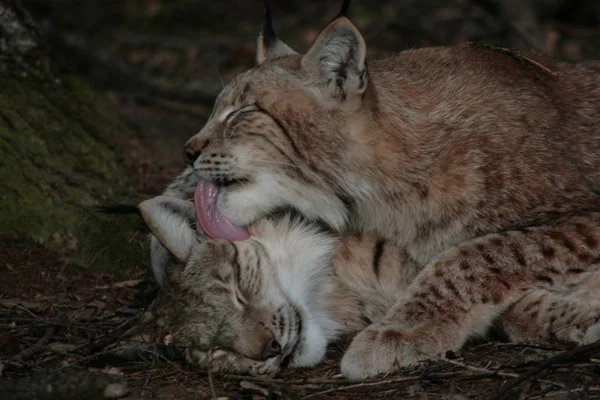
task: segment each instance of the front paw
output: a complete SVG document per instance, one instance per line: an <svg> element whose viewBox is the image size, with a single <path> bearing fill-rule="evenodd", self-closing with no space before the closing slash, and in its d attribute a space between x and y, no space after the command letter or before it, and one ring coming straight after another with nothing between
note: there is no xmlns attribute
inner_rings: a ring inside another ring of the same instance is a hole
<svg viewBox="0 0 600 400"><path fill-rule="evenodd" d="M249 375L258 376L262 376L271 377L275 376L280 369L281 361L278 357L274 357L276 358L271 358L265 361L261 361L247 360L247 367Z"/></svg>
<svg viewBox="0 0 600 400"><path fill-rule="evenodd" d="M413 335L398 327L374 324L359 333L353 340L341 361L341 372L347 379L356 381L366 379L380 374L392 372L400 368L415 365L428 358L420 350L418 342L411 339Z"/></svg>
<svg viewBox="0 0 600 400"><path fill-rule="evenodd" d="M265 361L258 361L246 358L242 356L223 350L215 350L211 352L194 349L194 350L187 349L185 353L186 360L189 364L208 369L214 372L223 373L230 373L249 374L255 376L274 376L280 369L281 360L277 357L271 358Z"/></svg>

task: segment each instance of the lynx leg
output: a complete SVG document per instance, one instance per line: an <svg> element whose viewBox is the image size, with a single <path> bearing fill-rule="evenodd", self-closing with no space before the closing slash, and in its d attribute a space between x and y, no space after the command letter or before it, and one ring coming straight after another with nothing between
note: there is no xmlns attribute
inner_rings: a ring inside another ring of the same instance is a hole
<svg viewBox="0 0 600 400"><path fill-rule="evenodd" d="M380 323L369 326L355 337L343 358L341 368L344 375L351 379L361 379L395 370L399 367L413 365L424 359L443 356L446 351L459 349L470 335L484 332L494 318L522 296L524 291L539 286L546 287L573 282L583 273L593 268L600 255L600 217L597 213L564 220L553 225L529 228L481 237L446 251L424 269L410 286L406 296L395 304Z"/></svg>
<svg viewBox="0 0 600 400"><path fill-rule="evenodd" d="M573 342L577 344L586 344L600 340L600 270L585 274L580 281L565 288L549 289L542 288L534 289L515 304L503 315L501 319L504 329L513 342L557 339L563 341Z"/></svg>

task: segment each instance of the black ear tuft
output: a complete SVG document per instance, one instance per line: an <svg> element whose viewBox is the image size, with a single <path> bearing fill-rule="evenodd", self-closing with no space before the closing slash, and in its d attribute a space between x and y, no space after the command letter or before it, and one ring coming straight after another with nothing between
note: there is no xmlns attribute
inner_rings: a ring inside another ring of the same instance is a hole
<svg viewBox="0 0 600 400"><path fill-rule="evenodd" d="M272 15L269 0L263 0L265 11L265 22L257 40L257 45L256 58L257 64L261 64L266 60L288 55L298 54L279 39L275 33L273 26Z"/></svg>
<svg viewBox="0 0 600 400"><path fill-rule="evenodd" d="M269 47L278 39L273 28L272 18L272 14L270 6L270 2L267 0L263 0L264 7L265 11L265 20L262 35L263 35L262 39L265 47Z"/></svg>
<svg viewBox="0 0 600 400"><path fill-rule="evenodd" d="M348 17L349 8L350 4L350 0L343 0L343 2L339 13L336 18L343 17Z"/></svg>

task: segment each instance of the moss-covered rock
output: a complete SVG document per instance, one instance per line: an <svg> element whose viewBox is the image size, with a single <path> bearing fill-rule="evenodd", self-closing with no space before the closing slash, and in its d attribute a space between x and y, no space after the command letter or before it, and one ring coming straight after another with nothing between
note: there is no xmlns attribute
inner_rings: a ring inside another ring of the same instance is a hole
<svg viewBox="0 0 600 400"><path fill-rule="evenodd" d="M108 202L139 200L130 188L135 188L133 180L123 169L117 138L130 134L127 128L108 107L103 98L96 93L81 79L71 76L59 79L48 73L37 73L26 68L19 70L13 66L0 71L0 233L28 234L39 238L49 245L69 247L83 262L106 269L138 266L145 262L146 255L143 246L143 224L134 216L106 216L91 212L87 206Z"/></svg>

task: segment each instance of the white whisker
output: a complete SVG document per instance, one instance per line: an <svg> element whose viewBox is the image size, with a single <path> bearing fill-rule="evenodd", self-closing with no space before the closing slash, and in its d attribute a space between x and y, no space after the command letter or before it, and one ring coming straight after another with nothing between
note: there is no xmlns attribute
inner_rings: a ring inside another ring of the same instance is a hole
<svg viewBox="0 0 600 400"><path fill-rule="evenodd" d="M300 168L298 165L290 163L274 161L257 159L253 158L252 161L255 161L270 164L284 165L291 166L296 168Z"/></svg>
<svg viewBox="0 0 600 400"><path fill-rule="evenodd" d="M217 70L217 72L220 82L222 86L222 88L225 88L225 86L224 82L222 78L222 76L219 70Z"/></svg>
<svg viewBox="0 0 600 400"><path fill-rule="evenodd" d="M307 175L309 176L313 175L312 171L309 170L299 165L285 162L272 161L268 160L254 159L253 157L252 161L255 162L259 162L267 164L281 165L288 166L295 168L303 172Z"/></svg>
<svg viewBox="0 0 600 400"><path fill-rule="evenodd" d="M226 174L232 176L228 179L234 179L241 183L239 180L243 178L234 176L241 173L264 173L265 170L255 165L253 166L247 166L235 165L233 166L221 166L216 172L222 174ZM304 167L291 163L286 162L257 159L252 158L252 162L257 164L259 163L273 165L277 165L289 167L297 169L303 172L310 177L314 173ZM210 176L212 171L203 171ZM201 167L198 171L202 171Z"/></svg>

